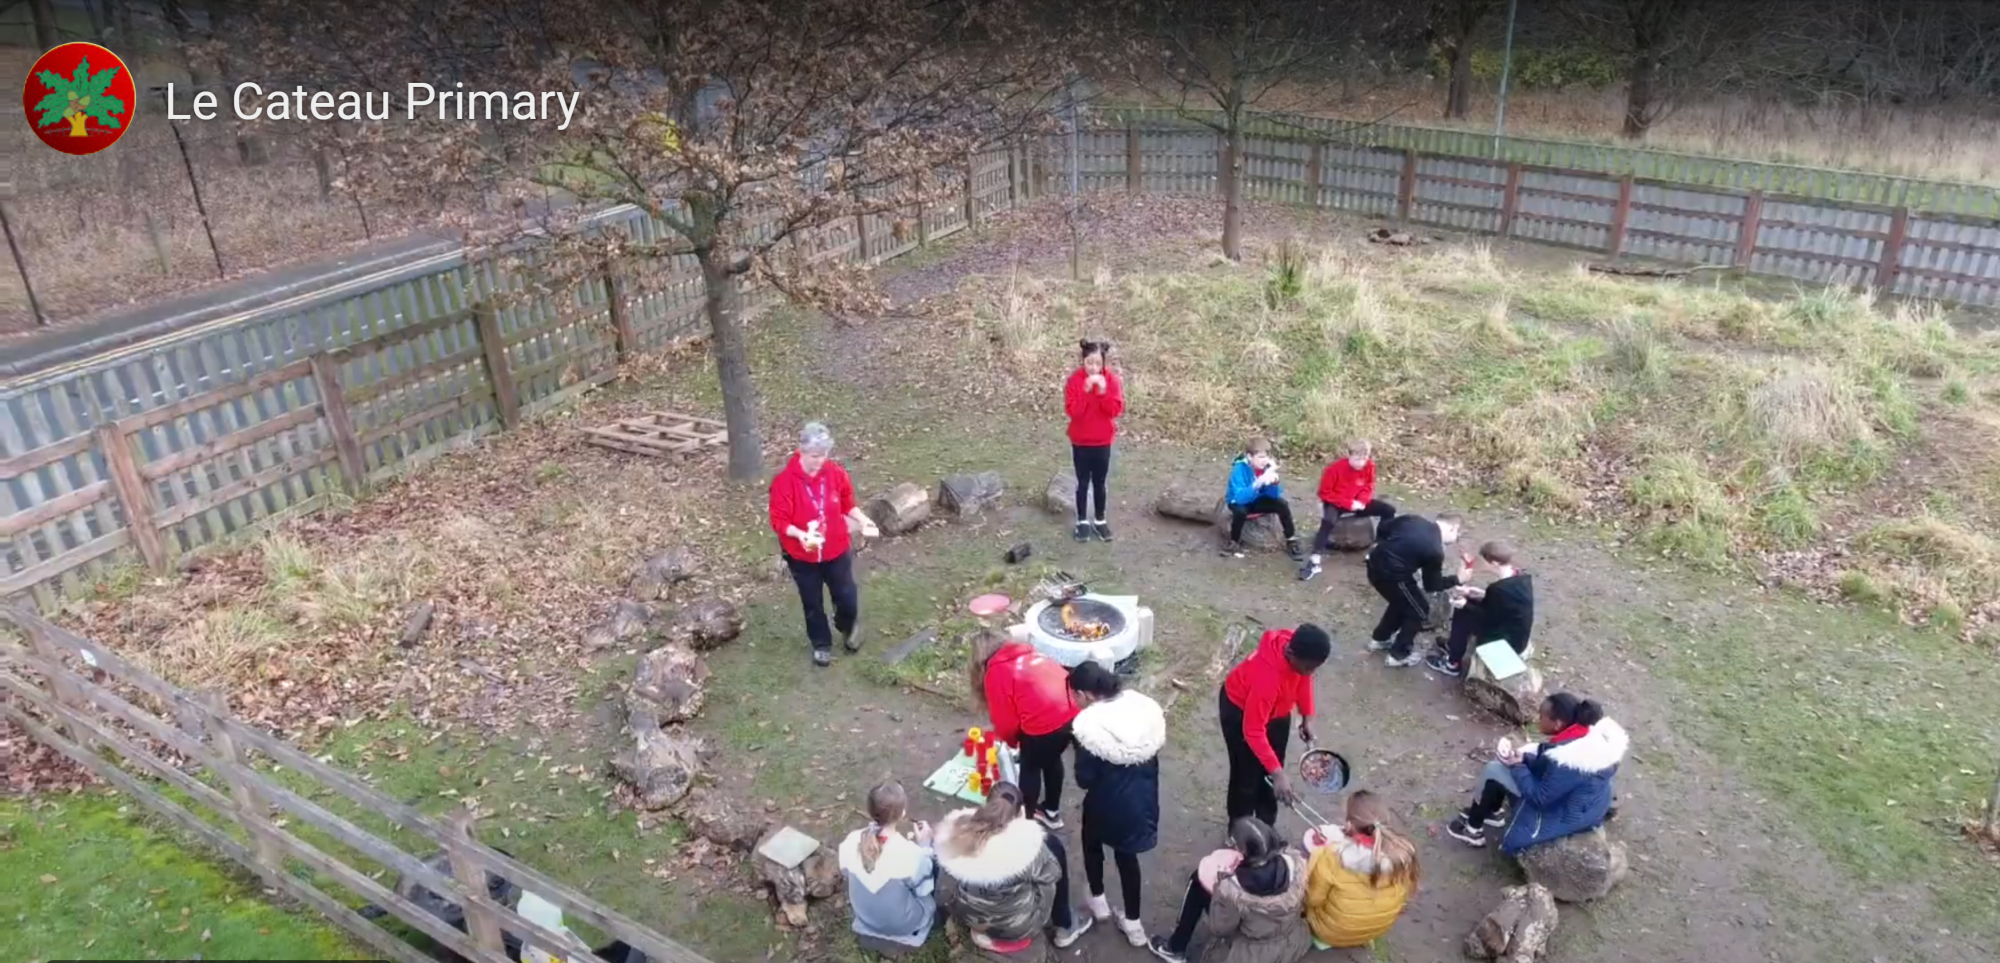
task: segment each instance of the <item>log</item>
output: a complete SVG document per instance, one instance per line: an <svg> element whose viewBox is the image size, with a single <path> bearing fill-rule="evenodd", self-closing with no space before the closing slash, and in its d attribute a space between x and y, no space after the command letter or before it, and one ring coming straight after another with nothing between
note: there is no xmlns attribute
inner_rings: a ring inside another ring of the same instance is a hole
<svg viewBox="0 0 2000 963"><path fill-rule="evenodd" d="M635 728L647 727L656 728L668 724L688 721L698 715L705 703L705 684L709 677L709 669L699 655L686 647L670 644L647 653L638 661L626 700L630 724Z"/></svg>
<svg viewBox="0 0 2000 963"><path fill-rule="evenodd" d="M1603 897L1624 879L1630 870L1625 845L1612 839L1600 825L1589 832L1564 837L1524 849L1517 857L1530 882L1546 887L1555 900L1568 903L1583 903Z"/></svg>
<svg viewBox="0 0 2000 963"><path fill-rule="evenodd" d="M1072 470L1062 470L1053 474L1044 492L1043 502L1045 509L1051 513L1067 518L1074 518L1077 507L1075 495L1076 491L1077 479Z"/></svg>
<svg viewBox="0 0 2000 963"><path fill-rule="evenodd" d="M672 640L684 642L697 651L712 651L737 638L744 628L744 617L733 603L718 597L706 597L685 605L674 613L669 630L669 636Z"/></svg>
<svg viewBox="0 0 2000 963"><path fill-rule="evenodd" d="M1164 517L1203 524L1216 524L1219 500L1213 485L1194 485L1182 482L1175 482L1162 491L1154 503L1154 512Z"/></svg>
<svg viewBox="0 0 2000 963"><path fill-rule="evenodd" d="M837 856L822 845L796 867L786 867L764 855L765 844L783 828L768 831L753 845L754 859L759 875L766 883L781 913L780 923L795 928L804 927L808 922L807 909L809 900L829 898L839 890L842 877L837 862Z"/></svg>
<svg viewBox="0 0 2000 963"><path fill-rule="evenodd" d="M694 578L698 571L698 562L691 548L682 546L672 548L654 555L644 561L631 581L631 596L641 601L655 601L664 597L671 586Z"/></svg>
<svg viewBox="0 0 2000 963"><path fill-rule="evenodd" d="M398 640L400 647L411 648L423 639L433 620L435 611L433 602L425 601L414 608L407 618Z"/></svg>
<svg viewBox="0 0 2000 963"><path fill-rule="evenodd" d="M1276 515L1266 515L1247 520L1242 533L1242 542L1246 548L1261 551L1284 551L1286 547L1281 524ZM1226 527L1228 523L1227 505L1218 499L1216 509L1220 516L1219 525Z"/></svg>
<svg viewBox="0 0 2000 963"><path fill-rule="evenodd" d="M1516 725L1527 725L1538 718L1541 704L1545 697L1544 681L1538 670L1530 665L1522 672L1503 680L1495 680L1476 653L1468 653L1464 691L1467 697L1474 705Z"/></svg>
<svg viewBox="0 0 2000 963"><path fill-rule="evenodd" d="M1337 519L1329 538L1329 546L1335 550L1347 552L1365 551L1374 545L1378 519L1373 516L1348 515Z"/></svg>
<svg viewBox="0 0 2000 963"><path fill-rule="evenodd" d="M960 519L975 517L998 506L1004 497L1006 489L1004 477L996 470L976 473L950 475L941 479L938 486L937 500L941 509Z"/></svg>
<svg viewBox="0 0 2000 963"><path fill-rule="evenodd" d="M609 648L632 639L643 633L655 614L650 607L629 599L622 599L615 603L610 613L602 620L586 628L582 641L586 650L595 651Z"/></svg>
<svg viewBox="0 0 2000 963"><path fill-rule="evenodd" d="M685 800L679 815L682 821L695 836L727 851L746 853L753 851L759 840L774 828L772 822L761 812L729 799L722 793L710 790L701 790L693 793Z"/></svg>
<svg viewBox="0 0 2000 963"><path fill-rule="evenodd" d="M905 534L915 529L931 515L931 500L929 492L914 483L905 482L871 498L864 507L864 512L885 536Z"/></svg>
<svg viewBox="0 0 2000 963"><path fill-rule="evenodd" d="M1502 963L1534 963L1545 956L1549 940L1555 931L1559 915L1555 900L1545 887L1532 883L1522 886L1511 886L1503 889L1503 902L1485 916L1465 940L1464 953L1473 959L1498 961Z"/></svg>
<svg viewBox="0 0 2000 963"><path fill-rule="evenodd" d="M630 734L631 745L612 759L613 774L631 786L641 808L649 810L662 809L679 802L687 796L702 769L701 758L703 743L680 727L663 729L656 726L635 728Z"/></svg>

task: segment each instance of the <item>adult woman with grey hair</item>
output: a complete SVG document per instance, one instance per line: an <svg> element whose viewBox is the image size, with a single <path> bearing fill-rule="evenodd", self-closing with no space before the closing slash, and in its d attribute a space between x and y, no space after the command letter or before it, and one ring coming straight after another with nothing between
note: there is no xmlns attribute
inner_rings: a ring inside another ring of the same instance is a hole
<svg viewBox="0 0 2000 963"><path fill-rule="evenodd" d="M818 422L806 424L797 450L772 480L769 495L769 517L802 600L807 633L815 666L828 667L832 660L832 631L839 631L845 650L856 652L862 643L856 632L859 595L852 568L851 529L858 529L867 538L880 534L857 504L851 480L842 466L831 459L833 435ZM830 594L834 610L830 631L824 602Z"/></svg>

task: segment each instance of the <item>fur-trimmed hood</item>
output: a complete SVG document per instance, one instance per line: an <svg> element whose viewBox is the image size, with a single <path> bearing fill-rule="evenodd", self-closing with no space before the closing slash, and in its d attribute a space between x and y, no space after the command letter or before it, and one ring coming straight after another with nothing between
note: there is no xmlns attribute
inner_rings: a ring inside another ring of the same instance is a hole
<svg viewBox="0 0 2000 963"><path fill-rule="evenodd" d="M1247 891L1233 872L1218 879L1215 897L1230 900L1244 913L1277 918L1300 916L1303 909L1307 885L1306 863L1297 853L1288 851L1279 856L1285 861L1288 875L1285 888L1271 895L1256 895Z"/></svg>
<svg viewBox="0 0 2000 963"><path fill-rule="evenodd" d="M852 876L855 882L871 892L878 892L888 883L906 880L918 874L924 864L922 847L899 832L890 832L872 869L865 867L861 858L860 844L865 835L874 830L864 828L850 833L843 841L838 850L838 863L841 869Z"/></svg>
<svg viewBox="0 0 2000 963"><path fill-rule="evenodd" d="M1614 769L1620 764L1629 747L1629 736L1619 723L1607 716L1590 727L1585 735L1545 750L1547 761L1568 769L1588 774L1601 774Z"/></svg>
<svg viewBox="0 0 2000 963"><path fill-rule="evenodd" d="M969 808L951 812L935 828L934 850L939 866L959 882L976 886L1001 884L1026 874L1043 850L1045 829L1029 818L1017 818L975 851L963 833L965 821L976 811Z"/></svg>
<svg viewBox="0 0 2000 963"><path fill-rule="evenodd" d="M1136 765L1150 760L1162 750L1166 741L1167 725L1161 705L1143 693L1127 690L1111 699L1094 703L1084 708L1072 722L1072 732L1080 747L1107 762L1117 765Z"/></svg>
<svg viewBox="0 0 2000 963"><path fill-rule="evenodd" d="M1392 873L1395 869L1397 861L1378 847L1370 845L1347 834L1342 826L1329 824L1317 827L1327 840L1325 847L1333 850L1343 868L1362 875L1373 875L1379 862L1384 873ZM1306 835L1308 852L1318 849L1311 842L1311 830Z"/></svg>

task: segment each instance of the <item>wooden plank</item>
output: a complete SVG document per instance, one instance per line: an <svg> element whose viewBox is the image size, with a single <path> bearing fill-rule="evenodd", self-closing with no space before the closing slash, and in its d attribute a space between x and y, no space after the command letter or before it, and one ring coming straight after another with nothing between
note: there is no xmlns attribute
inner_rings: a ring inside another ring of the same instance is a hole
<svg viewBox="0 0 2000 963"><path fill-rule="evenodd" d="M429 334L446 329L473 316L474 312L461 309L426 321L375 336L343 347L328 353L335 363L345 363L363 355L385 351Z"/></svg>
<svg viewBox="0 0 2000 963"><path fill-rule="evenodd" d="M338 377L337 367L329 357L321 353L311 359L313 377L319 397L319 405L333 440L340 467L343 484L348 494L359 497L364 491L366 480L365 461L359 440L354 430L350 409Z"/></svg>
<svg viewBox="0 0 2000 963"><path fill-rule="evenodd" d="M25 681L0 675L0 684L16 697L41 709L68 730L78 744L87 747L108 747L115 750L123 759L141 767L160 779L224 812L233 812L233 804L229 798L169 761L161 759L113 729L75 708L50 698Z"/></svg>
<svg viewBox="0 0 2000 963"><path fill-rule="evenodd" d="M1873 269L1879 267L1879 261L1875 259L1859 258L1826 254L1806 250L1760 246L1754 249L1754 253L1810 262Z"/></svg>
<svg viewBox="0 0 2000 963"><path fill-rule="evenodd" d="M0 461L0 480L17 478L35 469L88 450L95 441L90 433L82 433Z"/></svg>
<svg viewBox="0 0 2000 963"><path fill-rule="evenodd" d="M1504 182L1500 182L1441 175L1420 174L1417 179L1420 184L1441 184L1458 186L1481 190L1504 190Z"/></svg>
<svg viewBox="0 0 2000 963"><path fill-rule="evenodd" d="M82 697L75 687L59 675L45 676L52 702L62 707L72 707L82 703ZM46 631L31 629L26 633L36 653L54 663L60 664L60 651ZM95 748L90 739L75 727L71 727L66 731L81 744L90 748Z"/></svg>
<svg viewBox="0 0 2000 963"><path fill-rule="evenodd" d="M131 529L118 528L67 551L10 574L0 581L0 598L10 597L46 580L54 578L131 544Z"/></svg>
<svg viewBox="0 0 2000 963"><path fill-rule="evenodd" d="M1759 190L1752 190L1746 195L1744 215L1740 223L1734 258L1734 268L1744 271L1749 270L1762 222L1763 192Z"/></svg>
<svg viewBox="0 0 2000 963"><path fill-rule="evenodd" d="M1141 192L1142 168L1141 139L1140 129L1129 125L1125 131L1126 139L1126 188L1129 193L1137 193Z"/></svg>
<svg viewBox="0 0 2000 963"><path fill-rule="evenodd" d="M1908 232L1909 212L1908 207L1897 207L1892 217L1889 232L1883 243L1879 266L1875 272L1874 287L1884 291L1892 290L1901 264L1901 254Z"/></svg>
<svg viewBox="0 0 2000 963"><path fill-rule="evenodd" d="M1521 164L1511 162L1507 167L1506 181L1503 188L1501 221L1498 230L1499 235L1504 238L1512 236L1514 220L1519 207L1522 171Z"/></svg>
<svg viewBox="0 0 2000 963"><path fill-rule="evenodd" d="M1811 222L1766 218L1761 222L1768 226L1805 232L1882 241L1887 241L1891 235L1886 231L1876 231L1836 226Z"/></svg>
<svg viewBox="0 0 2000 963"><path fill-rule="evenodd" d="M161 514L157 521L159 528L168 528L204 512L217 508L297 474L334 460L337 456L332 452L322 449L282 461L257 473L216 488L197 498L191 498Z"/></svg>
<svg viewBox="0 0 2000 963"><path fill-rule="evenodd" d="M448 838L445 844L452 872L466 893L484 893L487 888L487 871L477 852L476 842L470 830L475 814L468 808L461 808L450 817ZM504 955L504 944L499 919L481 900L469 900L464 905L467 927L477 945L484 950Z"/></svg>
<svg viewBox="0 0 2000 963"><path fill-rule="evenodd" d="M253 838L256 861L263 867L277 873L284 873L283 856L274 837L276 831L269 820L268 805L259 789L259 781L239 748L226 730L210 727L209 731L217 749L216 771L229 785L236 816ZM209 692L201 702L215 715L228 715L226 696L219 692Z"/></svg>
<svg viewBox="0 0 2000 963"><path fill-rule="evenodd" d="M467 391L405 415L390 425L373 428L361 435L359 439L364 446L398 434L409 431L425 423L471 405L480 393L475 391Z"/></svg>
<svg viewBox="0 0 2000 963"><path fill-rule="evenodd" d="M206 767L212 763L213 754L195 733L206 731L198 726L192 730L181 724L169 725L146 710L139 708L108 688L70 670L56 655L31 653L14 645L0 648L9 660L26 667L53 681L65 684L95 708L118 718L149 736L162 742L188 759ZM197 723L200 715L187 700L161 700L169 705L180 720L192 716ZM188 790L195 794L211 793L216 802L224 806L230 805L229 800L217 790L204 784L201 790ZM12 686L33 686L24 680L0 672L0 684ZM108 679L121 679L117 674L100 666L98 670Z"/></svg>
<svg viewBox="0 0 2000 963"><path fill-rule="evenodd" d="M484 353L489 379L504 428L510 430L518 426L520 398L514 383L496 311L488 301L475 310L478 334Z"/></svg>
<svg viewBox="0 0 2000 963"><path fill-rule="evenodd" d="M139 476L148 481L159 480L275 436L287 430L319 420L321 413L315 405L295 409L246 429L226 434L214 433L211 440L197 447L188 448L163 458L138 466Z"/></svg>
<svg viewBox="0 0 2000 963"><path fill-rule="evenodd" d="M170 404L119 419L118 423L126 433L134 433L244 396L259 390L310 374L310 360L301 360L259 374L242 383L185 398Z"/></svg>
<svg viewBox="0 0 2000 963"><path fill-rule="evenodd" d="M1417 177L1417 168L1418 154L1413 150L1404 150L1397 196L1398 220L1409 221L1415 198L1415 188Z"/></svg>
<svg viewBox="0 0 2000 963"><path fill-rule="evenodd" d="M1631 209L1633 186L1633 179L1628 175L1619 181L1619 191L1607 242L1607 253L1615 258L1622 252Z"/></svg>
<svg viewBox="0 0 2000 963"><path fill-rule="evenodd" d="M346 400L350 406L355 406L420 382L440 373L471 363L482 361L484 356L483 348L474 346L451 353L422 364L407 368L389 377L366 384L345 392Z"/></svg>
<svg viewBox="0 0 2000 963"><path fill-rule="evenodd" d="M1732 222L1741 220L1742 215L1733 213L1697 210L1635 201L1629 206L1634 210L1696 218Z"/></svg>
<svg viewBox="0 0 2000 963"><path fill-rule="evenodd" d="M93 505L111 493L112 482L105 480L92 483L0 520L0 539L13 539L28 530Z"/></svg>
<svg viewBox="0 0 2000 963"><path fill-rule="evenodd" d="M168 556L159 532L164 526L157 521L150 490L142 479L134 458L129 436L115 423L98 426L95 430L98 445L103 453L135 544L147 566L155 571L165 571Z"/></svg>
<svg viewBox="0 0 2000 963"><path fill-rule="evenodd" d="M602 271L602 280L605 287L609 317L613 334L616 361L622 365L638 353L638 341L625 300L626 295L623 277L607 262Z"/></svg>

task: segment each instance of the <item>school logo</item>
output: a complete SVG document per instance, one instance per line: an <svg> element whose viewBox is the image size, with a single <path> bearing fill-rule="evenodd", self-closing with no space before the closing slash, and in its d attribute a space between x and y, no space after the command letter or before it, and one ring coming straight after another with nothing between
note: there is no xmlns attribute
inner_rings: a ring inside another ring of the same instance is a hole
<svg viewBox="0 0 2000 963"><path fill-rule="evenodd" d="M73 155L91 154L108 148L127 132L137 101L136 86L128 67L116 54L94 43L74 42L57 46L41 56L32 67L24 85L23 103L28 123L42 141L54 150Z"/></svg>

